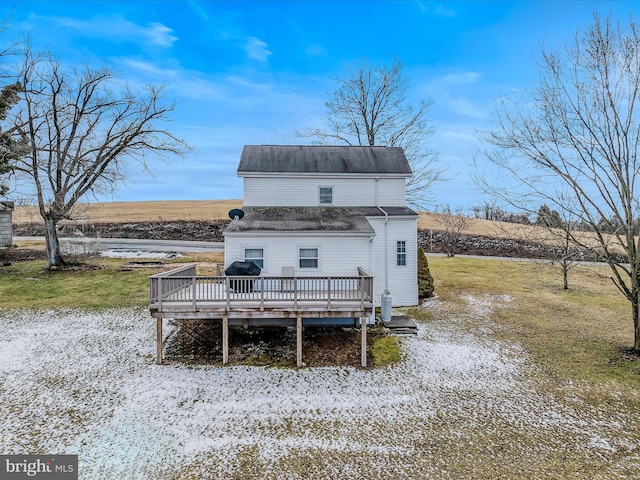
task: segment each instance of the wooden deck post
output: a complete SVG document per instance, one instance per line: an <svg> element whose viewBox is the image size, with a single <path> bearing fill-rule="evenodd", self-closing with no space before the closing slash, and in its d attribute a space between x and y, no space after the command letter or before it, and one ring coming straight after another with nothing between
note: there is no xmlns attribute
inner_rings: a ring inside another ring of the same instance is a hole
<svg viewBox="0 0 640 480"><path fill-rule="evenodd" d="M361 327L361 365L366 368L367 365L367 334L366 330L367 326L366 317L362 316L364 317L360 317Z"/></svg>
<svg viewBox="0 0 640 480"><path fill-rule="evenodd" d="M156 318L157 342L157 347L156 364L163 364L163 346L162 327L162 323L163 319L160 317Z"/></svg>
<svg viewBox="0 0 640 480"><path fill-rule="evenodd" d="M223 364L227 364L229 360L229 329L228 316L224 316L222 322L222 332L223 354Z"/></svg>
<svg viewBox="0 0 640 480"><path fill-rule="evenodd" d="M297 340L296 344L297 350L297 367L303 367L302 352L302 318L297 316Z"/></svg>

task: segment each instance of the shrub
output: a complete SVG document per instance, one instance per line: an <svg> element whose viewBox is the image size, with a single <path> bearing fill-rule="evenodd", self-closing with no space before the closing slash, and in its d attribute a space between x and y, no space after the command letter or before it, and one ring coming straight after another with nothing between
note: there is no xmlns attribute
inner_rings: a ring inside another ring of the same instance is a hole
<svg viewBox="0 0 640 480"><path fill-rule="evenodd" d="M428 260L423 250L420 246L418 249L418 291L419 299L423 299L432 297L434 292L434 281L429 269Z"/></svg>

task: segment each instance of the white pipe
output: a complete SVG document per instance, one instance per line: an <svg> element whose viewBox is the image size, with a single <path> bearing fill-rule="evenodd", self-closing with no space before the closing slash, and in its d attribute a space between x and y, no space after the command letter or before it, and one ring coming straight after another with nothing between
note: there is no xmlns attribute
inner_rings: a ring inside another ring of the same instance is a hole
<svg viewBox="0 0 640 480"><path fill-rule="evenodd" d="M385 216L384 239L384 267L385 285L385 289L384 293L387 294L389 293L388 284L388 222L389 218L387 212L382 209L379 205L379 176L376 175L375 180L375 205Z"/></svg>
<svg viewBox="0 0 640 480"><path fill-rule="evenodd" d="M378 206L376 207L383 213L385 217L384 232L384 255L385 261L384 260L385 283L385 294L389 294L388 271L388 223L389 217L386 211Z"/></svg>

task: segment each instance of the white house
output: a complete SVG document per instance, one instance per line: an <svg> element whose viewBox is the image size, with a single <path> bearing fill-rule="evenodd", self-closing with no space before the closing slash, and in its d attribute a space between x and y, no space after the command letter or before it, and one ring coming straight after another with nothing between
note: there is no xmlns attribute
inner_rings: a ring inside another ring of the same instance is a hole
<svg viewBox="0 0 640 480"><path fill-rule="evenodd" d="M357 276L359 267L374 276L373 289L375 303L380 304L380 297L386 290L390 293L393 307L418 305L417 276L417 214L406 206L406 182L412 172L402 149L397 147L246 145L242 153L237 173L244 181L243 217L233 220L225 232L225 266L237 261L252 261L262 268L262 276Z"/></svg>

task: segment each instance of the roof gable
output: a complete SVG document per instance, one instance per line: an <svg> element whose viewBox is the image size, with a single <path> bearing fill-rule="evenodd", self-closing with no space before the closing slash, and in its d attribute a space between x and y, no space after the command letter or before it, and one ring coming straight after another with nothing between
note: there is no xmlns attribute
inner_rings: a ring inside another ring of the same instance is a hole
<svg viewBox="0 0 640 480"><path fill-rule="evenodd" d="M251 173L276 173L347 174L390 174L408 176L412 174L411 169L402 149L398 147L366 146L306 146L284 145L245 145L242 153L238 170L239 175Z"/></svg>

